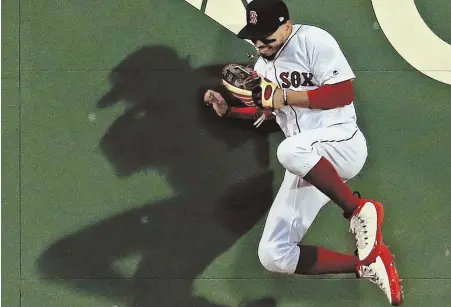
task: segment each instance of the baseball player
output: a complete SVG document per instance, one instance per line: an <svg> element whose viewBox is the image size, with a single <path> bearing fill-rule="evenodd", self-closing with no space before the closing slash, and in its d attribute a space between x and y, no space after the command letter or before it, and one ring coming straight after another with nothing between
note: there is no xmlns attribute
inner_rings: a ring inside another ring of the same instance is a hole
<svg viewBox="0 0 451 307"><path fill-rule="evenodd" d="M248 106L243 108L231 107L218 92L209 89L203 98L220 116L257 118L256 127L266 119L275 118L286 137L277 148L278 160L286 170L283 182L269 212L258 249L258 255L261 263L268 271L292 274L325 274L356 273L357 278L367 279L379 286L393 306L400 306L403 302L402 286L390 250L383 242L381 228L384 216L382 204L376 201L361 198L358 193L353 193L344 182L358 175L367 158L367 141L358 126L353 102L354 96L352 80L356 77L335 39L326 31L315 26L292 24L286 4L279 0L253 0L246 8L247 25L237 34L239 38L252 40L260 56L245 81L257 76L258 85L251 89L238 86L227 78L223 78L223 84L232 94ZM356 238L356 254L343 254L315 246L302 245L302 239L320 210L330 199L343 210L343 215L350 223L349 230Z"/></svg>

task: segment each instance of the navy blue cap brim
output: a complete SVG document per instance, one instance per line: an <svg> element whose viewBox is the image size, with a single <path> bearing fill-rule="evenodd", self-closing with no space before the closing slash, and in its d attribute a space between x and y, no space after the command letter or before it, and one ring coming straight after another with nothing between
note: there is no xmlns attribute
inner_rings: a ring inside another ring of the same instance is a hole
<svg viewBox="0 0 451 307"><path fill-rule="evenodd" d="M237 37L241 39L260 39L265 38L273 34L278 29L262 31L252 27L253 26L246 25L245 27L238 32Z"/></svg>

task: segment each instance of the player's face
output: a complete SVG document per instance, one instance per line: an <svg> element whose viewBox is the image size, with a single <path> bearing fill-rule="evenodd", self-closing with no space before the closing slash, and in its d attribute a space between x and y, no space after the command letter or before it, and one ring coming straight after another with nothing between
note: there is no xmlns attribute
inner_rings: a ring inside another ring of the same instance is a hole
<svg viewBox="0 0 451 307"><path fill-rule="evenodd" d="M262 57L266 59L271 60L283 45L291 33L292 25L290 21L280 26L276 32L265 38L254 40L253 41L259 53Z"/></svg>

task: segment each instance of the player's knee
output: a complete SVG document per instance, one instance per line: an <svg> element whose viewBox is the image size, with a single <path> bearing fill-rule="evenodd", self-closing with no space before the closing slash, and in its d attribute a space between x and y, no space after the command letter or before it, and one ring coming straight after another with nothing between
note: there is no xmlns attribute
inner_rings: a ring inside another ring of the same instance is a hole
<svg viewBox="0 0 451 307"><path fill-rule="evenodd" d="M269 271L277 273L285 273L289 274L294 272L295 268L292 264L293 262L291 258L292 253L280 250L277 249L264 244L259 244L258 254L259 260L263 267Z"/></svg>
<svg viewBox="0 0 451 307"><path fill-rule="evenodd" d="M311 146L306 146L300 142L295 144L287 139L281 143L278 147L277 152L277 156L280 163L284 168L297 175L301 175L305 172L304 168L304 160L308 160L310 154L312 154Z"/></svg>
<svg viewBox="0 0 451 307"><path fill-rule="evenodd" d="M261 264L266 270L273 272L280 272L281 268L279 267L277 259L275 258L273 253L269 250L263 248L259 248L258 252L258 256Z"/></svg>
<svg viewBox="0 0 451 307"><path fill-rule="evenodd" d="M278 147L277 150L277 156L280 163L285 167L291 164L294 158L294 154L295 148L288 142L283 141Z"/></svg>

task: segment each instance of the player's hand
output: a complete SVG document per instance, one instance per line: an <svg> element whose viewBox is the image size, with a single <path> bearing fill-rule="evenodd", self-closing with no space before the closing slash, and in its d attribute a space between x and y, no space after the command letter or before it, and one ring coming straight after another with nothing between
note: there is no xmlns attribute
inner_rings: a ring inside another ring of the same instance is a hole
<svg viewBox="0 0 451 307"><path fill-rule="evenodd" d="M218 115L222 117L223 116L227 113L228 107L228 106L221 94L212 90L207 90L207 91L204 96L204 101L207 105L211 105Z"/></svg>
<svg viewBox="0 0 451 307"><path fill-rule="evenodd" d="M255 87L252 91L252 99L258 108L263 109L277 110L283 106L283 98L282 89L275 83L261 76L261 82L259 86Z"/></svg>

